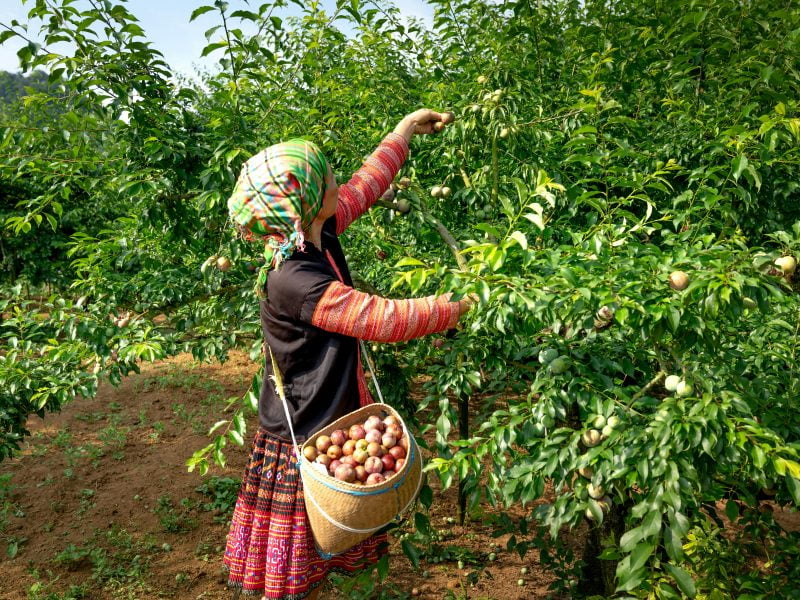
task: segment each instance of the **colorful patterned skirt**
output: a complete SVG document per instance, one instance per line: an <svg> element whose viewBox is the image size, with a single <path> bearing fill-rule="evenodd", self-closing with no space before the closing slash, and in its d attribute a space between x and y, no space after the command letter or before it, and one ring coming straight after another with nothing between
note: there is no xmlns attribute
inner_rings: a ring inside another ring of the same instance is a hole
<svg viewBox="0 0 800 600"><path fill-rule="evenodd" d="M345 553L326 560L321 557L316 550L306 513L302 486L291 441L280 438L260 428L256 434L250 459L245 471L227 539L224 563L229 575L228 586L242 590L244 594L262 596L269 599L298 600L304 598L323 582L328 571L353 572L375 563L388 551L387 534L372 536Z"/></svg>

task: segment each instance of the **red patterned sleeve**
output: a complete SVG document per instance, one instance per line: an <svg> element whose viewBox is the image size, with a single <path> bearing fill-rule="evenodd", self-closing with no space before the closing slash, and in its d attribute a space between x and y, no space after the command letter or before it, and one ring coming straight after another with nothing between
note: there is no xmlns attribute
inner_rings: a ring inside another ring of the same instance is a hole
<svg viewBox="0 0 800 600"><path fill-rule="evenodd" d="M349 182L339 187L338 204L336 215L337 235L341 234L352 222L367 211L382 194L386 191L408 156L409 150L407 140L399 134L389 133L375 151L370 155L362 166L352 177Z"/></svg>
<svg viewBox="0 0 800 600"><path fill-rule="evenodd" d="M311 320L312 324L324 330L370 341L389 342L404 341L453 328L456 324L460 315L460 302L449 302L449 295L400 300L392 300L358 291L339 282L331 282L316 305Z"/></svg>

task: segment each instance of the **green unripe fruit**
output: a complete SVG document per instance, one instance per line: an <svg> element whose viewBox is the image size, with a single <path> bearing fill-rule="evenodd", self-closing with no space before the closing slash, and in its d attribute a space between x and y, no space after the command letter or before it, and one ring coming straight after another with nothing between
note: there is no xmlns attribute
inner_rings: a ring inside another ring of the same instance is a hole
<svg viewBox="0 0 800 600"><path fill-rule="evenodd" d="M540 351L538 357L539 362L544 365L548 364L557 358L558 358L559 354L557 350L551 348Z"/></svg>
<svg viewBox="0 0 800 600"><path fill-rule="evenodd" d="M603 428L606 424L606 419L603 415L599 415L597 416L596 416L593 422L593 426L596 428Z"/></svg>
<svg viewBox="0 0 800 600"><path fill-rule="evenodd" d="M496 553L492 552L488 555L489 562L490 561L495 561L497 557Z"/></svg>
<svg viewBox="0 0 800 600"><path fill-rule="evenodd" d="M615 415L612 416L607 419L607 425L613 428L615 428L619 426L621 422L620 418Z"/></svg>
<svg viewBox="0 0 800 600"><path fill-rule="evenodd" d="M520 574L523 575L527 575L528 573L528 568L526 567L522 567L520 570Z"/></svg>
<svg viewBox="0 0 800 600"><path fill-rule="evenodd" d="M595 486L591 482L588 486L588 493L591 498L598 500L605 496L605 490L601 485Z"/></svg>
<svg viewBox="0 0 800 600"><path fill-rule="evenodd" d="M756 301L753 299L749 297L745 296L744 298L743 296L743 303L745 307L745 308L752 309L756 308L758 306Z"/></svg>
<svg viewBox="0 0 800 600"><path fill-rule="evenodd" d="M556 375L562 374L568 370L570 365L569 360L566 358L560 356L548 364L548 370L551 374Z"/></svg>
<svg viewBox="0 0 800 600"><path fill-rule="evenodd" d="M680 397L685 397L691 395L693 392L693 386L685 381L682 380L678 385L676 389L676 394Z"/></svg>
<svg viewBox="0 0 800 600"><path fill-rule="evenodd" d="M602 436L606 438L611 436L614 431L614 428L609 425L605 425L602 429Z"/></svg>
<svg viewBox="0 0 800 600"><path fill-rule="evenodd" d="M411 208L410 202L404 198L400 198L396 203L396 207L397 211L403 214L407 214Z"/></svg>
<svg viewBox="0 0 800 600"><path fill-rule="evenodd" d="M517 583L517 584L519 587L523 587L525 586L525 582L524 579L519 579Z"/></svg>
<svg viewBox="0 0 800 600"><path fill-rule="evenodd" d="M505 127L500 130L499 136L501 139L505 139L509 136L510 132L510 128Z"/></svg>
<svg viewBox="0 0 800 600"><path fill-rule="evenodd" d="M477 77L477 83L481 85L485 84L487 81L487 77L483 75L481 75Z"/></svg>

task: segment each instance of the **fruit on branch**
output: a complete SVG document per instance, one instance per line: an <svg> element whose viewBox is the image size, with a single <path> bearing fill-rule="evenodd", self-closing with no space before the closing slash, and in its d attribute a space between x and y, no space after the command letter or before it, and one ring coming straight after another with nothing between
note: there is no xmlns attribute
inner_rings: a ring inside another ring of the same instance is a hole
<svg viewBox="0 0 800 600"><path fill-rule="evenodd" d="M487 84L488 79L485 75L481 75L477 77L477 83L481 85L484 85L486 82Z"/></svg>
<svg viewBox="0 0 800 600"><path fill-rule="evenodd" d="M602 306L596 313L594 321L594 328L599 331L609 327L613 321L614 317L614 310L607 306Z"/></svg>
<svg viewBox="0 0 800 600"><path fill-rule="evenodd" d="M797 263L795 257L787 255L776 259L774 264L782 271L785 276L790 276L795 272Z"/></svg>
<svg viewBox="0 0 800 600"><path fill-rule="evenodd" d="M670 375L665 378L664 386L667 391L674 392L677 390L678 385L681 381L680 376L676 375Z"/></svg>
<svg viewBox="0 0 800 600"><path fill-rule="evenodd" d="M693 392L693 387L689 382L688 384L685 380L681 380L678 384L675 391L678 397L685 397L691 395Z"/></svg>
<svg viewBox="0 0 800 600"><path fill-rule="evenodd" d="M578 469L578 474L587 479L591 479L593 475L593 468L589 466L585 466L587 467L582 467Z"/></svg>
<svg viewBox="0 0 800 600"><path fill-rule="evenodd" d="M582 443L587 447L595 447L602 441L602 437L601 432L595 429L589 429L582 434L581 439Z"/></svg>
<svg viewBox="0 0 800 600"><path fill-rule="evenodd" d="M546 365L558 358L559 354L557 350L550 348L539 351L538 360L542 365Z"/></svg>
<svg viewBox="0 0 800 600"><path fill-rule="evenodd" d="M588 489L588 493L591 498L598 500L602 498L606 495L605 490L601 485L596 486L589 482Z"/></svg>
<svg viewBox="0 0 800 600"><path fill-rule="evenodd" d="M450 111L445 111L447 112L442 113L443 117L442 122L446 125L454 122L455 117L454 113Z"/></svg>
<svg viewBox="0 0 800 600"><path fill-rule="evenodd" d="M452 191L450 187L444 186L441 189L441 196L444 198L448 198L451 194Z"/></svg>
<svg viewBox="0 0 800 600"><path fill-rule="evenodd" d="M399 179L398 183L398 187L402 189L406 189L407 188L411 185L411 181L409 178L404 176Z"/></svg>
<svg viewBox="0 0 800 600"><path fill-rule="evenodd" d="M217 269L224 272L229 270L231 268L232 264L229 258L224 256L220 256L216 261L216 265Z"/></svg>
<svg viewBox="0 0 800 600"><path fill-rule="evenodd" d="M432 197L437 198L443 197L442 196L442 187L437 185L438 186L433 186L430 191Z"/></svg>
<svg viewBox="0 0 800 600"><path fill-rule="evenodd" d="M613 415L607 419L607 426L609 426L613 428L617 428L620 424L621 422L620 418L615 415Z"/></svg>
<svg viewBox="0 0 800 600"><path fill-rule="evenodd" d="M434 132L438 133L444 130L446 126L444 122L440 121L438 121L433 124L433 128Z"/></svg>
<svg viewBox="0 0 800 600"><path fill-rule="evenodd" d="M669 279L669 284L672 289L679 291L681 291L687 288L689 284L689 276L685 272L681 271L675 271L670 274Z"/></svg>
<svg viewBox="0 0 800 600"><path fill-rule="evenodd" d="M396 196L396 192L394 188L390 186L382 195L380 199L386 202L392 202Z"/></svg>
<svg viewBox="0 0 800 600"><path fill-rule="evenodd" d="M509 137L510 133L510 129L508 127L504 127L499 131L499 136L501 139L505 139Z"/></svg>
<svg viewBox="0 0 800 600"><path fill-rule="evenodd" d="M411 209L411 205L409 201L404 198L400 198L395 204L396 210L402 214L407 214Z"/></svg>
<svg viewBox="0 0 800 600"><path fill-rule="evenodd" d="M558 375L565 372L569 369L570 363L566 357L560 356L548 364L548 372L554 375Z"/></svg>

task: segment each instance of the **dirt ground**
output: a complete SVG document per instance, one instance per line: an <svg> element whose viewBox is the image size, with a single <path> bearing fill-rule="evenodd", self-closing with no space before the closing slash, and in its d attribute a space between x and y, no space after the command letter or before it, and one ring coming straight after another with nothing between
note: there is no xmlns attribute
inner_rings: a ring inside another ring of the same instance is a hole
<svg viewBox="0 0 800 600"><path fill-rule="evenodd" d="M223 415L226 400L244 393L256 368L246 355L236 353L224 364L199 364L186 355L143 367L141 374L129 377L117 388L104 384L94 400L75 400L60 413L30 420L32 435L19 458L0 464L0 500L5 510L5 527L0 527L0 599L56 600L129 598L134 599L176 598L231 599L221 567L227 524L222 506L205 506L212 498L195 490L211 477L240 478L248 449L228 445L226 468L213 467L204 479L183 465L192 452L208 444L207 429ZM453 517L457 514L455 488L442 494L436 487L430 523L443 535L442 547L452 549L437 562L423 561L416 571L402 553L398 538L391 535L390 576L383 586L383 597L410 598L413 588L422 599L462 598L507 600L545 598L552 576L538 567L538 554L532 550L523 559L505 550L506 538L493 539L485 517L460 527ZM345 592L328 584L319 598L345 598ZM12 544L18 549L12 559L3 551ZM248 435L252 435L257 420L248 421ZM487 554L495 551L496 561L487 563Z"/></svg>

